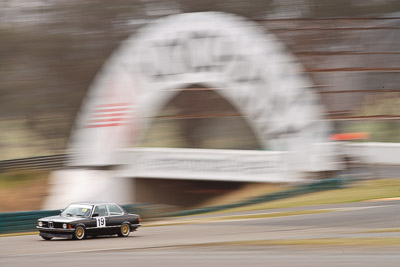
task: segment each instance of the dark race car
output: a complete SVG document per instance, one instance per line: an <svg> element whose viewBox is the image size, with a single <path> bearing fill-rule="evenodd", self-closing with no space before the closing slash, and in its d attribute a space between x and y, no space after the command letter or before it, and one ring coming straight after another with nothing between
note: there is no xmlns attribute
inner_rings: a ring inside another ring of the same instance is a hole
<svg viewBox="0 0 400 267"><path fill-rule="evenodd" d="M46 240L50 240L54 237L59 237L70 238L80 240L88 236L108 235L112 235L116 234L121 237L125 237L129 235L131 231L134 231L141 226L140 222L141 220L139 215L135 214L129 214L121 207L115 203L99 203L72 203L57 216L53 216L42 218L37 221L37 228L41 237Z"/></svg>

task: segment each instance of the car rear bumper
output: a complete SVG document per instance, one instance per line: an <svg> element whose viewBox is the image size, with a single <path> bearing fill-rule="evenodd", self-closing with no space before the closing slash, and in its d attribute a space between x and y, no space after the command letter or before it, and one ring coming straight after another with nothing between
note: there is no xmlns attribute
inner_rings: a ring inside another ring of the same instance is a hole
<svg viewBox="0 0 400 267"><path fill-rule="evenodd" d="M131 224L131 231L137 231L135 230L141 226L141 224L140 224Z"/></svg>

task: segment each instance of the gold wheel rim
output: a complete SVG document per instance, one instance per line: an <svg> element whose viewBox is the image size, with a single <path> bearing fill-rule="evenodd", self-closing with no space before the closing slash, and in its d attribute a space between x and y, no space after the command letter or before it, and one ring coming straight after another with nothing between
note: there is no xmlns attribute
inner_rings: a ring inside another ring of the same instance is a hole
<svg viewBox="0 0 400 267"><path fill-rule="evenodd" d="M128 230L129 230L127 225L123 225L122 228L122 232L125 236L128 232Z"/></svg>
<svg viewBox="0 0 400 267"><path fill-rule="evenodd" d="M79 227L77 230L76 234L78 238L81 238L83 235L83 231L84 233L83 228Z"/></svg>

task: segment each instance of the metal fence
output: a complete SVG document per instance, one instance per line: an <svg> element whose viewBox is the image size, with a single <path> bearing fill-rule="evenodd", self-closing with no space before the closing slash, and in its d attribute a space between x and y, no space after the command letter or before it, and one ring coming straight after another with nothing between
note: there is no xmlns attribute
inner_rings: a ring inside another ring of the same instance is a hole
<svg viewBox="0 0 400 267"><path fill-rule="evenodd" d="M63 167L66 160L68 156L67 154L60 154L56 155L44 156L25 158L0 161L0 171L8 170L25 169L57 169Z"/></svg>

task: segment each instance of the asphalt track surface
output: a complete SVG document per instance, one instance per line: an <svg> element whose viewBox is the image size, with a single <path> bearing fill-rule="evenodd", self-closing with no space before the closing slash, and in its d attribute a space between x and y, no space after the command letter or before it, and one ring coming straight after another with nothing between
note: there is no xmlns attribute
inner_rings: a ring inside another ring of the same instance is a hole
<svg viewBox="0 0 400 267"><path fill-rule="evenodd" d="M298 239L378 237L383 238L400 238L400 232L367 232L371 230L394 228L400 228L400 201L384 201L349 204L316 206L306 209L327 210L332 212L270 218L248 219L234 219L177 225L143 227L126 238L112 237L89 238L81 241L58 239L46 242L36 235L0 237L0 266L110 266L114 265L127 266L219 266L378 266L400 266L400 246L367 246L311 245L306 246L268 245L257 245L250 243L257 240L287 240ZM267 213L300 209L299 208L278 210L258 211L252 213ZM239 241L251 242L245 244Z"/></svg>

